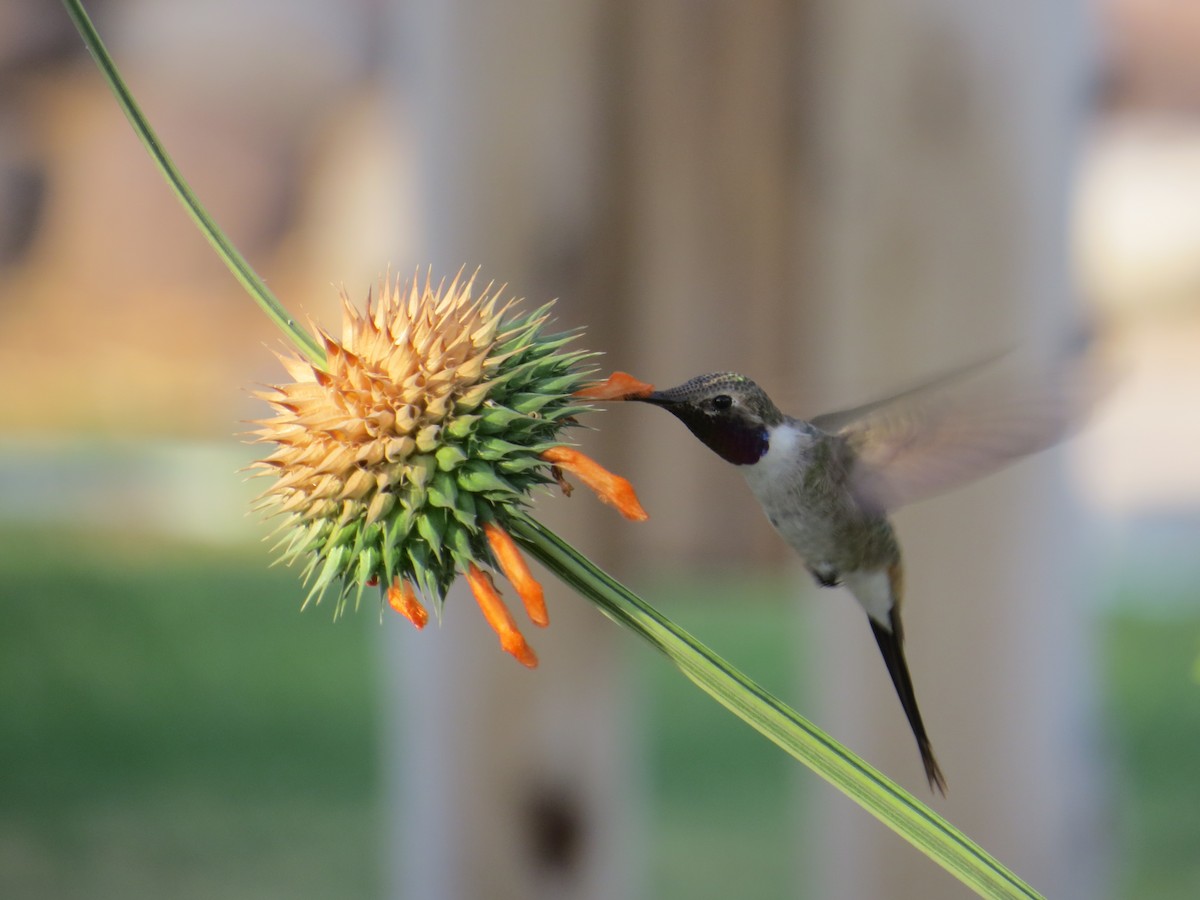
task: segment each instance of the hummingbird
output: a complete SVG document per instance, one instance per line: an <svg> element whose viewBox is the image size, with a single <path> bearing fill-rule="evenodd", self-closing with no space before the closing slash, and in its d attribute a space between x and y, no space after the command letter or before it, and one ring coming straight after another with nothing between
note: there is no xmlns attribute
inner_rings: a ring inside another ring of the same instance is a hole
<svg viewBox="0 0 1200 900"><path fill-rule="evenodd" d="M740 374L726 372L701 375L671 389L630 392L622 398L656 405L675 415L706 446L741 471L772 526L797 553L818 586L845 586L862 606L916 741L930 789L945 794L946 784L921 715L905 655L901 613L904 597L904 573L899 544L887 512L905 503L983 475L1059 439L1071 419L1062 398L1039 384L1030 398L1010 389L1001 394L956 390L968 369L886 400L804 421L784 414L757 383Z"/></svg>

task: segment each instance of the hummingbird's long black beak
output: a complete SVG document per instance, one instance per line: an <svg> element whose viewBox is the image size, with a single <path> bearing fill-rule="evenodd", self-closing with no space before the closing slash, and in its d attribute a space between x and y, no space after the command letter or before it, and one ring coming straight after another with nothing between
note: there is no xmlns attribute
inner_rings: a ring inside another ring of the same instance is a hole
<svg viewBox="0 0 1200 900"><path fill-rule="evenodd" d="M695 417L689 413L695 412L681 395L678 388L661 391L652 391L641 396L628 398L661 408L682 421L695 433L694 424Z"/></svg>
<svg viewBox="0 0 1200 900"><path fill-rule="evenodd" d="M698 415L696 409L689 401L688 395L678 387L660 391L656 390L637 397L629 398L661 408L680 420L698 437L707 444L708 440L708 429L700 428L702 421L705 417Z"/></svg>
<svg viewBox="0 0 1200 900"><path fill-rule="evenodd" d="M675 402L669 395L668 392L658 391L654 391L644 396L640 396L629 398L639 402L643 402L658 406L668 406Z"/></svg>
<svg viewBox="0 0 1200 900"><path fill-rule="evenodd" d="M656 390L642 396L635 396L628 398L630 399L669 409L676 407L685 402L679 394L679 388L674 388L661 391Z"/></svg>

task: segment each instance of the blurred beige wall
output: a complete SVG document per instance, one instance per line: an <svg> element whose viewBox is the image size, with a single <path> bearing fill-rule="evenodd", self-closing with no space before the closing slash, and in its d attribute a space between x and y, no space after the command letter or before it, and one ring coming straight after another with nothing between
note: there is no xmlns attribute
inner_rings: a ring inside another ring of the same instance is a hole
<svg viewBox="0 0 1200 900"><path fill-rule="evenodd" d="M7 202L0 216L10 251L0 272L0 356L29 389L3 392L0 414L8 434L227 437L259 409L243 388L276 377L277 364L265 347L284 347L270 323L253 307L188 219L138 143L59 5L16 0L5 4L0 30L8 38L7 55L0 60L3 188L9 198L34 197L29 203ZM221 226L293 309L326 317L335 309L336 283L345 277L357 294L369 283L313 249L313 219L319 226L322 153L332 134L351 126L369 72L363 52L368 4L127 2L91 3L97 25L166 147ZM394 233L371 240L361 242L394 247ZM389 122L377 126L389 145L396 143Z"/></svg>
<svg viewBox="0 0 1200 900"><path fill-rule="evenodd" d="M222 224L291 308L330 322L341 282L358 298L385 268L476 266L534 303L557 296L563 324L588 326L587 345L606 352L602 364L666 385L714 368L748 371L796 414L867 400L1040 331L1067 307L1069 147L1101 74L1085 60L1083 4L815 3L593 2L543 15L535 4L236 2L112 0L96 7L98 23L165 143ZM212 255L150 165L54 3L12 0L0 10L0 153L4 266L0 270L0 356L12 387L0 394L4 436L165 435L226 440L259 411L243 388L276 378L278 337ZM1073 643L1074 610L1038 597L1076 590L1055 556L1071 558L1075 511L1054 461L1041 461L1012 477L904 515L900 525L913 570L909 631L915 677L954 791L951 809L1020 871L1056 886L1076 847L1061 832L1093 801L1053 793L1046 837L994 812L1004 791L1016 808L1035 800L1058 771L1091 765L1071 730L1022 746L1031 726L1052 729L1063 704L1086 711L1086 652ZM790 563L737 476L669 419L645 408L609 409L581 439L594 455L635 480L653 519L636 529L587 506L588 497L543 503L544 514L620 572ZM911 745L860 619L844 596L796 589L819 612L826 725L922 791ZM829 875L859 895L930 896L956 887L836 798L827 803L841 849L826 860L861 879ZM1105 3L1120 28L1104 42L1125 78L1119 96L1186 106L1197 96L1187 77L1153 74L1200 56L1153 51L1155 33L1191 47L1164 4ZM543 639L567 660L582 646L602 657L561 684L619 676L600 619L565 615ZM554 729L553 705L531 712L534 736L562 761L574 745ZM924 866L908 893L882 891L878 881L896 864ZM620 776L602 759L590 759L589 797ZM544 703L578 707L581 694L558 685ZM441 646L430 637L409 658L431 665ZM1047 682L1055 687L1035 709L1026 698ZM599 692L588 700L603 709L614 694Z"/></svg>

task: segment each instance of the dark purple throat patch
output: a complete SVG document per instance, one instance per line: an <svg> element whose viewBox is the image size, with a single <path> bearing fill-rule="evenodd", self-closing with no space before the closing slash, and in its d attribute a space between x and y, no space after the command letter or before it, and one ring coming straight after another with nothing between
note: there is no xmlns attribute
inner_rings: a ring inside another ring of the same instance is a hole
<svg viewBox="0 0 1200 900"><path fill-rule="evenodd" d="M702 413L678 415L678 416L695 436L726 461L736 465L751 465L758 462L767 451L769 444L766 426L759 425L744 425L724 419L718 420Z"/></svg>

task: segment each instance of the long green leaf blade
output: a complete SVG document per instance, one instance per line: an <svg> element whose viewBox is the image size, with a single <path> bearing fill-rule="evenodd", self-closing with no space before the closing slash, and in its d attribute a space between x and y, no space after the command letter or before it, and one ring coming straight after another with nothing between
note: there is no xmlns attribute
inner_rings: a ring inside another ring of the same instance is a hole
<svg viewBox="0 0 1200 900"><path fill-rule="evenodd" d="M947 821L908 792L777 699L582 556L558 536L531 518L524 517L509 524L513 535L553 573L599 607L607 616L628 628L663 652L686 676L717 701L840 790L984 898L1040 898L1033 889Z"/></svg>

